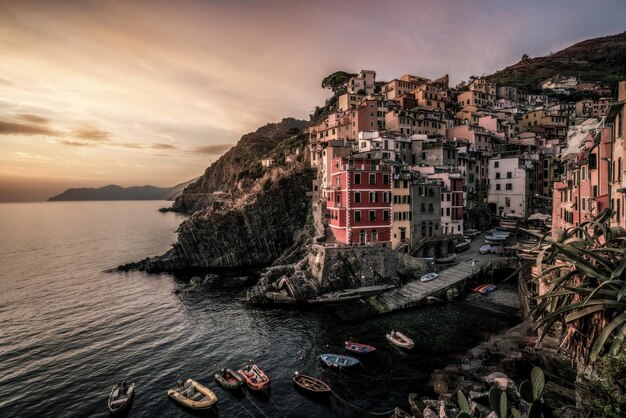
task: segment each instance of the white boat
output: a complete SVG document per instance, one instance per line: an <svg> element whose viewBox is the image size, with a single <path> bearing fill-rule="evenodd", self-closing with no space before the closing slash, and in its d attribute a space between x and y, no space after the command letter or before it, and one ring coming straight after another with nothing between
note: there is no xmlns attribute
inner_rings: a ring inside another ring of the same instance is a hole
<svg viewBox="0 0 626 418"><path fill-rule="evenodd" d="M423 282L427 282L433 280L438 277L438 274L434 272L423 275L423 276L420 277L420 281Z"/></svg>
<svg viewBox="0 0 626 418"><path fill-rule="evenodd" d="M394 331L392 330L390 334L386 334L386 337L389 342L397 346L402 348L411 349L414 347L414 343L412 339L411 339L405 335L398 331Z"/></svg>
<svg viewBox="0 0 626 418"><path fill-rule="evenodd" d="M125 381L117 384L112 388L108 401L108 407L111 413L114 414L118 413L126 409L130 405L134 395L134 385L132 382L129 386Z"/></svg>
<svg viewBox="0 0 626 418"><path fill-rule="evenodd" d="M488 244L481 246L479 249L479 253L482 254L486 254L490 252L492 246L489 244Z"/></svg>
<svg viewBox="0 0 626 418"><path fill-rule="evenodd" d="M461 252L459 251L464 251L468 249L469 249L471 243L471 239L469 240L467 240L455 246L455 250Z"/></svg>

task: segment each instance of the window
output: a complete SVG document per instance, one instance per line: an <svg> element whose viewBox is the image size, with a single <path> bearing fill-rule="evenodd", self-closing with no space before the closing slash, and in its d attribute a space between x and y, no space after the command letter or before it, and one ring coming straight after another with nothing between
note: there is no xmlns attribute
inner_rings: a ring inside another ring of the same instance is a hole
<svg viewBox="0 0 626 418"><path fill-rule="evenodd" d="M512 179L513 177L513 173L512 173L509 171L507 171L506 174L506 178L508 179Z"/></svg>
<svg viewBox="0 0 626 418"><path fill-rule="evenodd" d="M450 216L450 208L446 208L446 216Z"/></svg>
<svg viewBox="0 0 626 418"><path fill-rule="evenodd" d="M369 201L370 203L374 203L378 201L378 193L376 192L369 192Z"/></svg>
<svg viewBox="0 0 626 418"><path fill-rule="evenodd" d="M370 210L369 213L369 221L375 221L376 219L376 212L374 210Z"/></svg>
<svg viewBox="0 0 626 418"><path fill-rule="evenodd" d="M494 162L494 167L497 168L499 168L499 162L497 161Z"/></svg>
<svg viewBox="0 0 626 418"><path fill-rule="evenodd" d="M446 196L446 201L451 201L451 193L447 193Z"/></svg>
<svg viewBox="0 0 626 418"><path fill-rule="evenodd" d="M505 205L506 207L510 207L510 197L506 197L505 200Z"/></svg>
<svg viewBox="0 0 626 418"><path fill-rule="evenodd" d="M496 184L496 190L501 190L500 184Z"/></svg>
<svg viewBox="0 0 626 418"><path fill-rule="evenodd" d="M361 196L360 192L355 192L354 197L354 202L356 203L360 203L361 201Z"/></svg>
<svg viewBox="0 0 626 418"><path fill-rule="evenodd" d="M354 221L356 222L360 222L361 220L361 211L355 211L354 214Z"/></svg>
<svg viewBox="0 0 626 418"><path fill-rule="evenodd" d="M371 173L370 175L369 173L369 184L372 185L372 184L376 184L376 174Z"/></svg>
<svg viewBox="0 0 626 418"><path fill-rule="evenodd" d="M371 235L371 240L373 241L377 241L378 239L378 235L377 230L372 230Z"/></svg>
<svg viewBox="0 0 626 418"><path fill-rule="evenodd" d="M384 174L383 177L383 183L384 185L388 185L390 183L389 179L389 175L388 174Z"/></svg>
<svg viewBox="0 0 626 418"><path fill-rule="evenodd" d="M426 212L426 207L425 203L421 203L421 212Z"/></svg>
<svg viewBox="0 0 626 418"><path fill-rule="evenodd" d="M390 202L391 200L391 192L383 192L383 201L386 202Z"/></svg>
<svg viewBox="0 0 626 418"><path fill-rule="evenodd" d="M389 211L385 210L383 212L383 220L388 221L389 221L390 217L389 215Z"/></svg>
<svg viewBox="0 0 626 418"><path fill-rule="evenodd" d="M355 175L354 173L354 184L361 184L361 175L360 173L356 173Z"/></svg>
<svg viewBox="0 0 626 418"><path fill-rule="evenodd" d="M500 173L498 172L495 173L495 178L498 179L500 179Z"/></svg>
<svg viewBox="0 0 626 418"><path fill-rule="evenodd" d="M510 183L506 183L506 190L512 190L512 184Z"/></svg>
<svg viewBox="0 0 626 418"><path fill-rule="evenodd" d="M428 211L430 212L434 212L434 208L433 203L429 203L429 207Z"/></svg>

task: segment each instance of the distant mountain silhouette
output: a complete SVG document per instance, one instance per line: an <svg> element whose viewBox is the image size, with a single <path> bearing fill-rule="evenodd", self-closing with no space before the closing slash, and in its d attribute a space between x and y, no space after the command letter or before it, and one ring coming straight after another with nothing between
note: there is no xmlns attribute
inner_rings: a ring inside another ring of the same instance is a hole
<svg viewBox="0 0 626 418"><path fill-rule="evenodd" d="M58 195L49 198L48 201L102 201L125 200L173 200L182 193L182 190L190 183L197 179L195 179L170 187L163 188L148 185L144 186L134 186L126 188L116 185L109 185L98 188L71 188Z"/></svg>

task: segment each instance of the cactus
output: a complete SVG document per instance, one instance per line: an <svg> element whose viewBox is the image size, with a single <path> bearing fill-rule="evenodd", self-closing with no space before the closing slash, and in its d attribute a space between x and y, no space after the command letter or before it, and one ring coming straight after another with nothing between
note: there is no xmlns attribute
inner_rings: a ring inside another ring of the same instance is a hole
<svg viewBox="0 0 626 418"><path fill-rule="evenodd" d="M496 388L492 388L489 393L489 399L491 407L495 411L498 418L507 418L507 397L505 392L503 392Z"/></svg>
<svg viewBox="0 0 626 418"><path fill-rule="evenodd" d="M542 369L538 367L534 367L531 371L531 379L533 390L533 394L534 400L539 400L544 389L545 385L545 378Z"/></svg>
<svg viewBox="0 0 626 418"><path fill-rule="evenodd" d="M511 412L513 418L522 418L522 416L520 412L515 408L513 408Z"/></svg>
<svg viewBox="0 0 626 418"><path fill-rule="evenodd" d="M534 397L533 388L531 382L528 380L524 380L520 385L519 390L521 398L530 403L534 402Z"/></svg>

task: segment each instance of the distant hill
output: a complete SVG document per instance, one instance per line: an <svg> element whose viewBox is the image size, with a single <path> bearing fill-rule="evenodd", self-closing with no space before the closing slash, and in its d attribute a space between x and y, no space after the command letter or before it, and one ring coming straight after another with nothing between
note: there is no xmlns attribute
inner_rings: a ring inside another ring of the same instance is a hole
<svg viewBox="0 0 626 418"><path fill-rule="evenodd" d="M116 185L109 185L99 188L71 188L56 196L50 197L47 201L103 201L126 200L173 200L181 194L184 188L196 179L191 180L172 187L164 188L146 185L147 186L135 186L126 188Z"/></svg>
<svg viewBox="0 0 626 418"><path fill-rule="evenodd" d="M509 85L531 91L539 91L538 84L542 81L556 75L579 77L583 81L597 81L615 88L618 81L626 77L626 31L620 34L585 40L560 51L547 56L524 59L513 65L486 77L490 81L495 82L500 85Z"/></svg>

